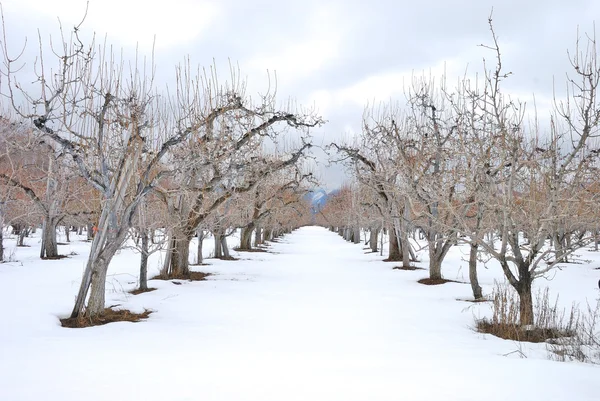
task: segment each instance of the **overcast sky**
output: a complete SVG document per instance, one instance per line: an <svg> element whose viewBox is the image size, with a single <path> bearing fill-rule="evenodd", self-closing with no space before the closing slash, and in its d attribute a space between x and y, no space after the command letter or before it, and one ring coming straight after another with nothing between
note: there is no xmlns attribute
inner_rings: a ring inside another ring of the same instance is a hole
<svg viewBox="0 0 600 401"><path fill-rule="evenodd" d="M542 108L552 99L553 79L561 86L569 66L566 49L573 49L579 25L580 33L593 32L594 19L600 16L600 1L588 0L432 0L428 1L356 0L251 1L235 0L207 1L183 0L154 1L110 0L91 0L84 28L103 36L107 33L109 42L130 52L138 44L142 52L149 52L156 36L155 56L160 76L168 76L176 64L188 54L194 63L209 66L215 61L219 68L228 69L228 59L239 65L251 91L266 89L268 71L277 71L278 95L282 101L292 96L300 104L316 107L328 122L321 130L313 132L316 144L325 144L359 131L362 112L367 103L403 100L403 81L415 73L432 72L435 76L445 71L451 81L467 71L480 71L483 57L492 58L490 53L477 45L490 42L487 19L493 6L494 25L499 38L506 68L515 74L506 84L511 92L529 100L534 92L538 106ZM36 28L40 28L43 35L56 28L58 16L65 27L70 27L81 20L85 9L85 0L0 0L4 10L9 44L16 47L27 35L31 46L37 38ZM337 188L343 179L341 168L323 168L319 169L325 188Z"/></svg>

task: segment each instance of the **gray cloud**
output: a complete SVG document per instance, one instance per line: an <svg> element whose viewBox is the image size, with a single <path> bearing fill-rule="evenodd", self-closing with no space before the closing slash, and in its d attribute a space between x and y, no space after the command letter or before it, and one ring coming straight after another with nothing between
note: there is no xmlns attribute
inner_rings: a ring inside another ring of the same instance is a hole
<svg viewBox="0 0 600 401"><path fill-rule="evenodd" d="M193 63L210 65L214 58L220 67L226 67L227 59L239 63L252 88L266 87L266 69L277 69L280 95L285 99L290 96L305 104L317 103L330 123L314 133L316 141L326 143L348 131L359 131L364 104L375 99L387 102L390 96L400 96L400 86L388 90L378 89L375 78L426 70L450 62L449 74L461 74L468 64L471 71L482 71L481 58L493 59L493 54L477 45L490 42L487 19L494 3L494 23L501 45L506 69L515 73L506 84L508 89L527 96L534 92L541 97L551 97L553 76L561 86L569 66L565 50L574 48L577 25L583 32L592 30L594 17L600 14L600 3L593 0L506 1L434 0L417 2L383 0L317 1L253 1L227 0L211 3L216 12L207 19L196 8L191 15L185 5L201 3L179 0L166 6L183 8L169 14L186 16L180 23L149 13L150 20L133 22L125 40L122 27L115 31L112 19L94 19L91 28L102 34L108 32L110 41L131 51L131 39L138 32L147 36L153 25L158 33L167 25L170 45L157 47L156 57L161 79L168 81L175 65L188 53ZM35 28L56 26L51 14L74 16L72 2L60 1L42 13L13 0L5 9L10 33L9 40L15 43L26 34L35 37ZM324 184L329 188L337 187L343 175L339 167L323 171ZM104 2L92 0L90 12L105 12L108 17L117 10L102 10ZM198 33L188 37L184 26L199 23ZM152 7L149 3L139 2L140 7ZM148 42L152 38L140 37L140 41ZM136 28L136 24L147 24L142 28Z"/></svg>

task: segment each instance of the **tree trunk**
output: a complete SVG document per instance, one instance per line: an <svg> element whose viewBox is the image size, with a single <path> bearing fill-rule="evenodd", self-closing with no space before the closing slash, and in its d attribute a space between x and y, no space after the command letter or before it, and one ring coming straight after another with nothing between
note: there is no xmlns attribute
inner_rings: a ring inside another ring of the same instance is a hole
<svg viewBox="0 0 600 401"><path fill-rule="evenodd" d="M0 262L4 262L4 252L3 239L3 235L4 227L2 222L0 220Z"/></svg>
<svg viewBox="0 0 600 401"><path fill-rule="evenodd" d="M217 258L221 259L223 255L221 237L222 235L220 231L215 231L213 232L214 242L214 257Z"/></svg>
<svg viewBox="0 0 600 401"><path fill-rule="evenodd" d="M477 263L478 245L475 243L470 243L469 268L469 274L470 282L473 294L475 300L482 299L482 289L479 284L478 280L477 271Z"/></svg>
<svg viewBox="0 0 600 401"><path fill-rule="evenodd" d="M40 252L40 258L44 259L45 258L58 258L57 237L57 225L54 219L46 218L44 219L42 230L42 244Z"/></svg>
<svg viewBox="0 0 600 401"><path fill-rule="evenodd" d="M200 229L197 232L198 243L197 250L197 260L196 258L197 265L201 265L203 262L203 243L204 237L205 235L204 230Z"/></svg>
<svg viewBox="0 0 600 401"><path fill-rule="evenodd" d="M65 230L66 242L69 243L70 243L70 228L69 226L65 226Z"/></svg>
<svg viewBox="0 0 600 401"><path fill-rule="evenodd" d="M140 266L139 289L143 291L148 290L147 283L147 266L148 262L149 242L148 233L146 229L140 229L141 243L141 253Z"/></svg>
<svg viewBox="0 0 600 401"><path fill-rule="evenodd" d="M402 260L402 255L400 251L399 243L396 234L395 230L392 226L388 231L389 233L389 253L387 261L398 261Z"/></svg>
<svg viewBox="0 0 600 401"><path fill-rule="evenodd" d="M88 222L87 225L86 230L87 240L89 241L93 240L94 234L94 226L92 222Z"/></svg>
<svg viewBox="0 0 600 401"><path fill-rule="evenodd" d="M357 244L361 243L360 227L356 226L353 230L353 241L351 241L355 244Z"/></svg>
<svg viewBox="0 0 600 401"><path fill-rule="evenodd" d="M227 241L227 237L224 235L222 235L221 238L220 243L221 241L221 247L223 255L222 256L223 259L229 259L231 258L228 247Z"/></svg>
<svg viewBox="0 0 600 401"><path fill-rule="evenodd" d="M263 236L264 230L260 227L258 227L255 229L254 244L256 246L260 245L264 243Z"/></svg>
<svg viewBox="0 0 600 401"><path fill-rule="evenodd" d="M190 238L182 233L174 234L173 241L173 247L171 250L170 266L168 270L168 278L188 278L190 273L189 266L189 262Z"/></svg>
<svg viewBox="0 0 600 401"><path fill-rule="evenodd" d="M18 246L24 246L24 239L26 235L26 228L21 228L20 233L19 231L18 242Z"/></svg>
<svg viewBox="0 0 600 401"><path fill-rule="evenodd" d="M90 294L87 307L85 311L85 316L96 316L102 314L105 308L105 291L108 266L110 259L106 260L101 257L93 261L91 281Z"/></svg>
<svg viewBox="0 0 600 401"><path fill-rule="evenodd" d="M377 252L378 250L378 242L377 244L379 229L377 228L372 228L370 231L369 241L370 247L372 252Z"/></svg>
<svg viewBox="0 0 600 401"><path fill-rule="evenodd" d="M532 297L531 280L521 280L518 287L517 292L519 296L520 323L521 326L532 325L534 324L533 301Z"/></svg>
<svg viewBox="0 0 600 401"><path fill-rule="evenodd" d="M442 260L443 259L438 257L430 251L429 274L429 278L432 280L438 280L442 279L441 270Z"/></svg>
<svg viewBox="0 0 600 401"><path fill-rule="evenodd" d="M251 250L252 248L251 244L252 238L252 234L254 230L254 223L253 225L252 223L241 229L240 240L240 245L239 249L244 250Z"/></svg>

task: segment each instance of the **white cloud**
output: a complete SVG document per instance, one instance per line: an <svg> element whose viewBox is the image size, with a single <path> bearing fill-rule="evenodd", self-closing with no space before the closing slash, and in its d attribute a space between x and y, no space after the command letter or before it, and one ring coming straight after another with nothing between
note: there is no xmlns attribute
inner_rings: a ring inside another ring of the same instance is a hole
<svg viewBox="0 0 600 401"><path fill-rule="evenodd" d="M218 6L214 3L191 0L171 0L164 2L159 2L132 0L90 0L88 14L83 28L94 31L102 37L106 32L113 38L117 39L119 44L125 46L133 46L137 44L143 49L151 48L156 35L156 48L163 48L192 40L201 35L218 15ZM14 14L20 14L29 18L34 14L56 20L57 16L66 27L80 22L85 12L85 1L79 0L54 0L50 1L28 0L4 0L3 3L7 13Z"/></svg>

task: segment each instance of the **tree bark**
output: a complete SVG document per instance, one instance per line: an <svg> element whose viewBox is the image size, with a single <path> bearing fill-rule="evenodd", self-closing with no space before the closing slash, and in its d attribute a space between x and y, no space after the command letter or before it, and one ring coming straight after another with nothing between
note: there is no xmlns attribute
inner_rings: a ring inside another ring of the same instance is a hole
<svg viewBox="0 0 600 401"><path fill-rule="evenodd" d="M255 231L255 235L254 238L255 238L254 242L254 246L256 246L260 245L264 243L263 234L264 236L264 230L260 227L256 227Z"/></svg>
<svg viewBox="0 0 600 401"><path fill-rule="evenodd" d="M433 280L437 280L442 279L441 270L442 260L444 259L437 257L435 256L437 255L432 255L432 252L430 252L429 274L429 278Z"/></svg>
<svg viewBox="0 0 600 401"><path fill-rule="evenodd" d="M197 232L198 243L197 250L197 259L196 261L199 266L203 263L203 243L204 237L205 235L204 230L200 229Z"/></svg>
<svg viewBox="0 0 600 401"><path fill-rule="evenodd" d="M26 227L25 229L24 227L20 229L18 239L18 246L24 246L24 239L26 235Z"/></svg>
<svg viewBox="0 0 600 401"><path fill-rule="evenodd" d="M240 245L239 249L244 250L251 250L252 248L251 244L252 238L252 234L254 230L254 225L255 224L251 223L245 227L244 226L241 230L240 239Z"/></svg>
<svg viewBox="0 0 600 401"><path fill-rule="evenodd" d="M399 243L396 234L394 227L390 227L389 231L389 250L388 261L402 261L402 255L400 251Z"/></svg>
<svg viewBox="0 0 600 401"><path fill-rule="evenodd" d="M221 242L222 256L223 259L229 259L231 258L227 242L227 237L224 235L222 235L220 241Z"/></svg>
<svg viewBox="0 0 600 401"><path fill-rule="evenodd" d="M94 234L94 226L92 222L88 222L87 225L86 230L87 240L89 241L93 240Z"/></svg>
<svg viewBox="0 0 600 401"><path fill-rule="evenodd" d="M481 299L483 297L482 293L482 289L479 284L478 280L477 269L477 263L478 245L475 243L470 243L469 268L469 274L470 282L473 294L475 300Z"/></svg>
<svg viewBox="0 0 600 401"><path fill-rule="evenodd" d="M222 246L221 237L222 235L220 231L215 231L213 232L214 242L214 257L217 258L221 259L223 257Z"/></svg>
<svg viewBox="0 0 600 401"><path fill-rule="evenodd" d="M520 326L533 325L534 323L533 301L532 297L531 280L522 280L519 284L517 291L519 298L520 322Z"/></svg>
<svg viewBox="0 0 600 401"><path fill-rule="evenodd" d="M40 252L40 258L58 258L57 235L57 224L56 220L46 217L44 220L42 230L42 244Z"/></svg>
<svg viewBox="0 0 600 401"><path fill-rule="evenodd" d="M66 242L69 243L70 243L70 228L69 226L65 226L65 230Z"/></svg>
<svg viewBox="0 0 600 401"><path fill-rule="evenodd" d="M92 270L90 292L88 303L85 313L88 316L96 316L102 314L105 308L105 295L106 279L109 261L102 257L99 257L92 262L93 265Z"/></svg>
<svg viewBox="0 0 600 401"><path fill-rule="evenodd" d="M359 226L355 226L353 230L353 235L352 241L354 244L358 244L361 243L360 227Z"/></svg>
<svg viewBox="0 0 600 401"><path fill-rule="evenodd" d="M175 234L173 241L174 246L171 250L172 254L170 260L170 266L168 270L168 278L188 278L190 273L189 264L189 252L191 239L184 234L180 233L181 234Z"/></svg>
<svg viewBox="0 0 600 401"><path fill-rule="evenodd" d="M3 236L4 226L2 222L0 220L0 262L4 262L4 255Z"/></svg>
<svg viewBox="0 0 600 401"><path fill-rule="evenodd" d="M379 229L377 228L372 228L370 231L369 241L370 247L372 252L377 252L378 250L378 239Z"/></svg>
<svg viewBox="0 0 600 401"><path fill-rule="evenodd" d="M140 229L141 243L141 253L140 266L139 289L143 291L148 290L147 281L147 270L149 247L149 242L148 233L146 229Z"/></svg>

